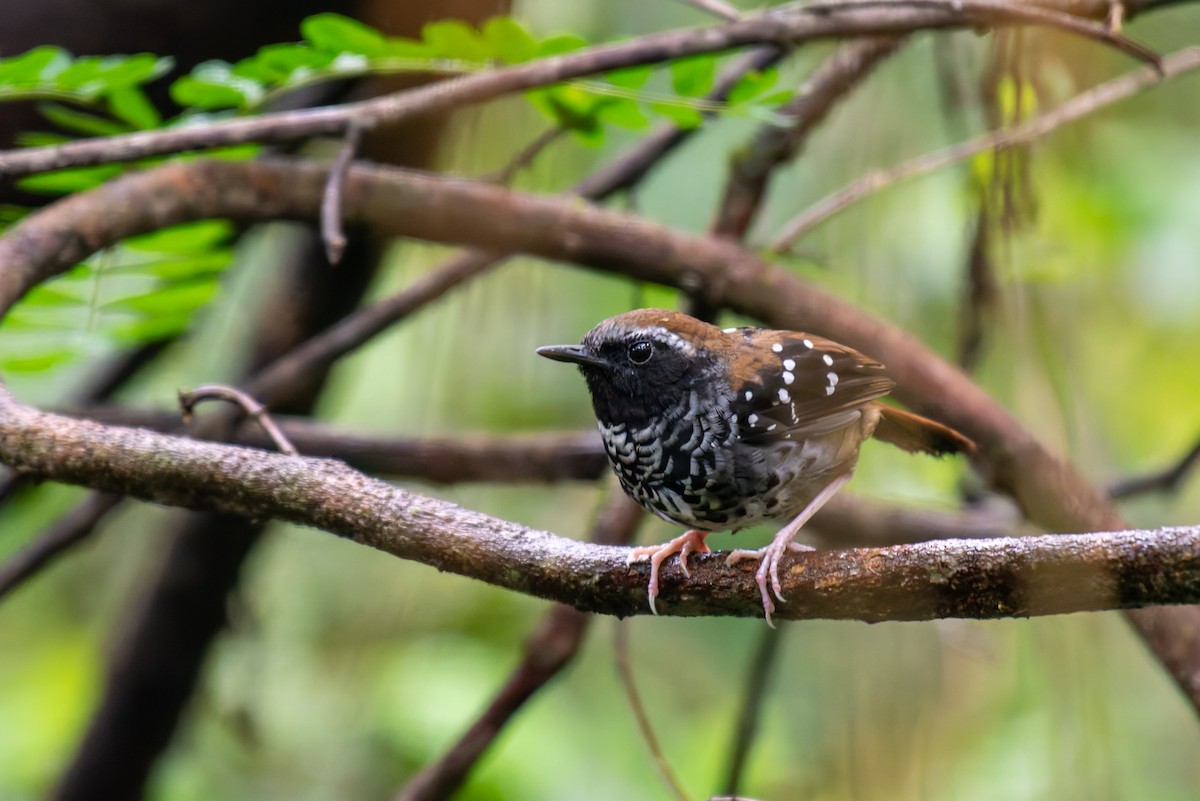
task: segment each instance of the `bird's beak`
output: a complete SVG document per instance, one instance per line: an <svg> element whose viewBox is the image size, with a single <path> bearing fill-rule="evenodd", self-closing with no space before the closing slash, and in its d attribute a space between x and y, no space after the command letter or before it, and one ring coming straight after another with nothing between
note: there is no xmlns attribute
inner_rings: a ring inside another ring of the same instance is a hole
<svg viewBox="0 0 1200 801"><path fill-rule="evenodd" d="M606 367L606 362L590 354L581 345L562 345L558 346L546 346L538 348L536 353L551 360L574 363L584 366L598 367Z"/></svg>

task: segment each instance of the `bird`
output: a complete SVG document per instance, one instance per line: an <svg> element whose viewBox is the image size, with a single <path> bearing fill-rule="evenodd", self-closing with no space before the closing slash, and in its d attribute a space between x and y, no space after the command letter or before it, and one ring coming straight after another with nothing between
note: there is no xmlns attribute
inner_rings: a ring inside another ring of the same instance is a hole
<svg viewBox="0 0 1200 801"><path fill-rule="evenodd" d="M723 329L677 311L638 308L601 321L576 344L538 347L537 355L578 366L586 382L606 454L624 492L648 511L688 530L664 544L631 549L629 560L650 562L649 607L656 615L660 566L675 553L686 576L689 555L711 551L704 540L711 531L737 530L765 521L787 521L767 547L733 550L726 561L759 560L755 577L767 623L773 627L774 598L784 601L778 568L786 552L812 549L794 542L798 530L852 478L862 443L871 436L911 452L938 456L950 453L974 454L977 446L967 437L940 423L879 401L896 386L881 363L849 347L810 333L742 326Z"/></svg>

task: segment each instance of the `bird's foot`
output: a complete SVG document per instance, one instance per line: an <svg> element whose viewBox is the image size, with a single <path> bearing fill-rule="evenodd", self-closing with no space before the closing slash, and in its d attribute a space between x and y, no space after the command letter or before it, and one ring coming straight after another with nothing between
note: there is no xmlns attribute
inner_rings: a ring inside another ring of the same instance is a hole
<svg viewBox="0 0 1200 801"><path fill-rule="evenodd" d="M772 615L775 610L775 605L771 598L771 590L780 601L785 601L778 575L779 562L786 551L805 552L814 550L811 546L776 539L771 544L760 549L740 549L732 551L725 562L730 565L746 559L759 560L760 564L755 577L762 599L766 622L774 629ZM768 577L770 581L770 589L768 589Z"/></svg>
<svg viewBox="0 0 1200 801"><path fill-rule="evenodd" d="M659 591L659 572L661 564L672 555L678 553L680 566L685 576L691 578L687 565L687 558L693 553L708 553L710 549L704 540L709 532L697 530L690 530L682 535L660 545L632 548L626 564L649 559L651 567L648 589L649 607L653 613L657 614L656 601Z"/></svg>

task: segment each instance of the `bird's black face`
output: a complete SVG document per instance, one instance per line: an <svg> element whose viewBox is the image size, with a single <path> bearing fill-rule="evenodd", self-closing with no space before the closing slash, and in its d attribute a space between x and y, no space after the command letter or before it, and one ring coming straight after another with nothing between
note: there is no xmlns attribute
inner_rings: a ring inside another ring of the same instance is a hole
<svg viewBox="0 0 1200 801"><path fill-rule="evenodd" d="M687 407L686 396L693 386L697 372L703 357L685 338L660 326L627 326L614 324L612 320L602 323L586 335L579 346L555 346L540 348L537 353L548 358L577 364L587 382L597 417L603 424L626 423L632 427L640 427L645 421L663 414L665 409Z"/></svg>

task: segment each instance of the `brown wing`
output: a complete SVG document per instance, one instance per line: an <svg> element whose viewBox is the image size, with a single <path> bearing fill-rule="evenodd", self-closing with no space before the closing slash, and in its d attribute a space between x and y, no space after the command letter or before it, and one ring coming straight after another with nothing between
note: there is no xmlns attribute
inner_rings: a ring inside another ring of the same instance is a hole
<svg viewBox="0 0 1200 801"><path fill-rule="evenodd" d="M740 424L741 438L746 441L778 439L802 439L843 428L858 419L864 406L889 392L895 383L884 374L883 365L850 348L820 337L792 332L751 329L729 332L734 341L733 374L735 393L732 405Z"/></svg>

